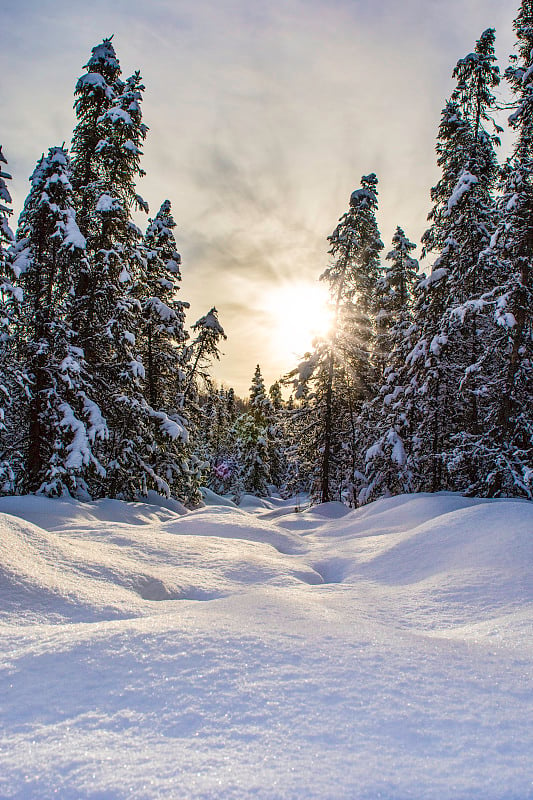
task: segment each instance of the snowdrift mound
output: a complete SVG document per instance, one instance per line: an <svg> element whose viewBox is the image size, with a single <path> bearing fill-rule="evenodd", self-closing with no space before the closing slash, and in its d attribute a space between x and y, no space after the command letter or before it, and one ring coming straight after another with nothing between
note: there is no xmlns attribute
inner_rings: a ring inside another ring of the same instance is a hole
<svg viewBox="0 0 533 800"><path fill-rule="evenodd" d="M82 502L69 497L56 498L52 499L40 496L26 495L28 496L0 497L0 511L32 522L49 531L54 530L83 529L97 523L115 523L121 525L144 525L148 523L156 523L188 513L177 501L167 501L161 497L159 503L141 502L124 502L119 500L105 499L89 502ZM153 499L154 493L149 494Z"/></svg>
<svg viewBox="0 0 533 800"><path fill-rule="evenodd" d="M369 604L376 607L376 616L396 626L436 631L460 630L464 638L478 637L491 630L519 637L524 625L523 614L533 623L533 582L530 577L533 561L533 529L532 504L519 500L471 499L449 494L419 496L406 496L378 501L316 530L314 551L319 557L310 562L327 585L338 583L359 588L358 595L365 594L365 603L358 606L358 613L367 617ZM523 615L520 620L514 616L518 611Z"/></svg>
<svg viewBox="0 0 533 800"><path fill-rule="evenodd" d="M300 550L298 537L270 527L239 510L223 507L182 515L171 510L107 500L91 504L34 497L19 497L0 500L0 509L9 508L16 516L0 512L0 593L2 618L28 624L37 621L88 621L162 613L164 608L154 610L154 602L182 600L211 600L240 592L253 585L289 586L320 583L322 579L305 561L297 558L288 559L283 554ZM49 531L23 518L23 516L44 521Z"/></svg>
<svg viewBox="0 0 533 800"><path fill-rule="evenodd" d="M366 576L391 585L414 583L434 578L440 575L447 576L454 574L505 575L525 588L524 578L530 571L533 560L533 520L526 520L524 513L524 505L520 502L509 501L504 504L486 502L443 513L400 535L400 540L372 559L365 571ZM533 581L527 582L533 589Z"/></svg>
<svg viewBox="0 0 533 800"><path fill-rule="evenodd" d="M135 595L129 595L112 581L89 574L81 575L79 562L87 564L84 548L73 548L68 541L61 541L57 535L48 532L31 523L0 512L0 617L4 619L14 615L14 619L18 624L35 622L45 617L53 621L65 618L82 619L95 619L111 616L128 616L131 612Z"/></svg>
<svg viewBox="0 0 533 800"><path fill-rule="evenodd" d="M298 535L286 532L273 525L269 521L265 521L261 515L252 515L241 509L224 506L220 507L210 507L205 510L191 513L187 517L169 520L162 525L162 530L179 535L213 536L267 544L284 554L295 554L302 553L305 549L305 544Z"/></svg>

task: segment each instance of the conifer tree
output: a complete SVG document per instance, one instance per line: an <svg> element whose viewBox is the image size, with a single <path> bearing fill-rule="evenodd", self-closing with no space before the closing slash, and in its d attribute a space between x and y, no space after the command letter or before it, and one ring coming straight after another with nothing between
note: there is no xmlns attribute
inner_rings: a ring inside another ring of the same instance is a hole
<svg viewBox="0 0 533 800"><path fill-rule="evenodd" d="M342 216L336 229L329 238L332 263L320 278L328 283L333 311L333 322L330 338L318 344L313 355L299 367L299 380L301 384L313 383L313 405L315 417L315 452L321 455L313 492L323 502L343 496L353 499L353 485L356 462L357 437L356 420L363 401L371 395L375 380L375 320L377 309L377 284L380 273L379 255L383 246L374 216L377 206L377 177L372 174L361 179L362 187L351 194L349 210Z"/></svg>
<svg viewBox="0 0 533 800"><path fill-rule="evenodd" d="M164 405L171 406L176 405L176 372L184 367L181 363L183 347L188 335L185 329L185 310L189 304L176 299L176 293L179 289L181 257L177 251L173 230L176 224L172 216L170 202L165 200L154 220L150 220L144 239L146 265L141 279L136 282L135 292L141 303L142 314L138 339L138 345L145 368L145 383L147 400L154 409Z"/></svg>
<svg viewBox="0 0 533 800"><path fill-rule="evenodd" d="M265 389L264 382L259 365L257 365L254 374L250 391L250 405L249 410L242 414L237 421L235 428L237 440L237 454L239 474L238 484L246 492L259 496L269 496L270 477L268 443L268 419L271 415L272 406Z"/></svg>
<svg viewBox="0 0 533 800"><path fill-rule="evenodd" d="M360 418L359 425L365 435L366 449L364 472L361 476L362 486L358 495L358 501L364 503L383 495L390 495L412 491L414 486L414 459L412 435L413 394L407 379L406 358L411 349L411 338L413 334L413 305L415 286L419 279L418 261L410 255L416 247L405 235L401 228L397 227L392 243L393 247L386 257L390 263L379 283L382 316L381 329L381 354L385 362L382 384L376 396L365 403Z"/></svg>
<svg viewBox="0 0 533 800"><path fill-rule="evenodd" d="M217 309L213 307L207 314L195 322L192 326L195 335L192 341L185 350L184 359L184 374L181 387L181 397L180 404L182 408L186 408L188 403L196 399L201 385L209 385L209 368L213 360L220 360L219 342L227 338L223 328L219 321Z"/></svg>
<svg viewBox="0 0 533 800"><path fill-rule="evenodd" d="M453 74L457 79L457 86L443 112L437 148L438 162L442 169L442 178L430 193L435 204L429 216L432 225L423 236L424 252L439 251L431 273L421 287L416 312L418 338L409 357L411 383L417 386L421 401L417 410L416 437L421 444L419 470L426 477L425 488L434 491L441 488L462 489L474 480L479 470L475 448L465 457L465 440L474 441L481 431L483 386L486 378L483 372L483 322L477 313L465 317L465 308L474 309L476 301L491 285L493 276L488 264L487 253L495 223L494 187L497 174L497 163L494 149L499 139L486 130L494 105L493 89L499 83L499 70L494 64L494 31L490 29L482 34L474 52L458 62Z"/></svg>
<svg viewBox="0 0 533 800"><path fill-rule="evenodd" d="M11 207L12 199L7 185L5 180L10 180L12 176L0 167L0 266L2 270L2 276L5 276L7 258L6 251L6 247L10 246L14 240L14 235L9 224L9 218L13 212ZM0 164L8 164L7 160L4 155L0 145Z"/></svg>
<svg viewBox="0 0 533 800"><path fill-rule="evenodd" d="M485 344L485 351L489 351L492 370L486 384L484 436L479 448L483 468L471 490L488 496L515 495L533 498L533 285L531 223L533 210L533 0L523 0L514 23L518 50L505 74L514 96L515 109L508 122L516 133L514 150L502 173L502 191L499 207L500 218L498 228L493 238L491 266L496 276L496 285L473 307L475 313L481 304L491 325Z"/></svg>
<svg viewBox="0 0 533 800"><path fill-rule="evenodd" d="M75 276L84 257L86 243L78 228L74 209L69 158L63 148L55 147L40 159L30 179L31 189L20 218L13 264L24 297L17 316L19 346L31 377L30 398L22 418L26 417L25 468L22 485L25 491L41 491L51 495L86 492L88 471L104 476L104 471L93 451L94 443L107 437L107 429L98 407L91 396L91 387L82 352L70 324L72 299Z"/></svg>
<svg viewBox="0 0 533 800"><path fill-rule="evenodd" d="M24 402L27 395L28 379L14 338L13 319L18 313L22 294L19 288L14 286L14 275L12 267L12 255L10 250L16 238L9 224L9 218L12 214L12 200L6 181L11 179L11 175L2 168L7 162L0 145L0 492L12 493L15 487L16 477L20 470L22 458L21 438L17 429L21 418L16 411Z"/></svg>
<svg viewBox="0 0 533 800"><path fill-rule="evenodd" d="M285 491L287 476L287 463L286 450L287 446L286 425L286 416L280 383L276 381L269 389L269 398L270 402L268 418L268 458L271 483L281 492Z"/></svg>
<svg viewBox="0 0 533 800"><path fill-rule="evenodd" d="M166 451L164 445L157 445L162 435L171 443L187 442L188 434L180 419L150 405L142 392L146 376L138 339L142 330L141 319L142 303L134 291L146 275L146 258L141 233L131 219L132 208L148 208L137 193L135 181L144 174L140 165L141 147L148 129L142 121L141 106L143 87L138 71L123 82L118 60L110 39L94 48L87 66L88 73L78 80L76 108L78 119L72 143L75 184L82 213L79 224L87 240L87 262L76 287L74 322L90 369L97 385L99 402L108 422L110 435L103 453L107 471L107 486L94 486L96 494L104 493L131 499L151 488L168 495L171 490L172 459L154 457Z"/></svg>

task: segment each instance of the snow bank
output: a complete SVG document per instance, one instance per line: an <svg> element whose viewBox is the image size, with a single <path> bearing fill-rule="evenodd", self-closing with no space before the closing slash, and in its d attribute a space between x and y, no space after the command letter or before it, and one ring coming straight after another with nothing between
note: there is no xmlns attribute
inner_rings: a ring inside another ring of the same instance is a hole
<svg viewBox="0 0 533 800"><path fill-rule="evenodd" d="M533 543L532 505L526 502L474 500L445 494L388 498L354 511L332 503L295 514L293 502L273 498L239 508L216 504L216 496L205 496L209 505L192 513L168 503L81 502L33 497L0 499L0 666L3 690L0 708L0 797L20 800L154 798L212 799L401 800L525 800L533 795L531 764L533 732L524 722L532 715Z"/></svg>

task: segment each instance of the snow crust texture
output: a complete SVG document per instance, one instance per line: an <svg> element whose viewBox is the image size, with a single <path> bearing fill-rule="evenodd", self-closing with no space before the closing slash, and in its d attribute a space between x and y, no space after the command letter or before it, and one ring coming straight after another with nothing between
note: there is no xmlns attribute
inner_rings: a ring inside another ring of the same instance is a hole
<svg viewBox="0 0 533 800"><path fill-rule="evenodd" d="M206 491L204 508L189 513L172 501L128 504L111 500L88 503L32 497L0 498L0 797L21 800L93 800L175 798L181 800L344 800L526 800L533 797L533 581L533 516L530 502L474 500L451 494L415 495L384 499L352 512L335 502L295 514L294 501L244 499L240 508Z"/></svg>

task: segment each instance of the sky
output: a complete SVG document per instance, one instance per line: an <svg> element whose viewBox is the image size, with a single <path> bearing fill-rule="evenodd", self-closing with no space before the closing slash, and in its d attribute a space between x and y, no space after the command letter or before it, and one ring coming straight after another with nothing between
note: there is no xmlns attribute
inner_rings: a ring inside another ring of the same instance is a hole
<svg viewBox="0 0 533 800"><path fill-rule="evenodd" d="M138 185L154 216L163 200L170 199L177 224L176 237L183 260L181 298L191 303L189 325L215 305L228 337L213 375L246 396L256 364L260 364L267 386L295 365L306 341L295 330L312 328L320 316L315 294L318 277L328 264L328 239L362 175L375 172L379 179L380 206L378 220L386 250L398 224L414 242L419 242L430 206L429 189L438 178L434 149L441 110L454 85L451 76L456 61L472 50L483 29L496 27L499 64L504 69L513 46L512 22L519 0L269 0L113 0L0 0L3 22L0 52L1 112L0 142L9 163L15 212L19 212L28 188L27 179L40 155L51 146L69 142L74 124L73 89L93 46L111 34L125 76L139 68L146 86L143 113L150 130L144 149L143 167L147 174Z"/></svg>

